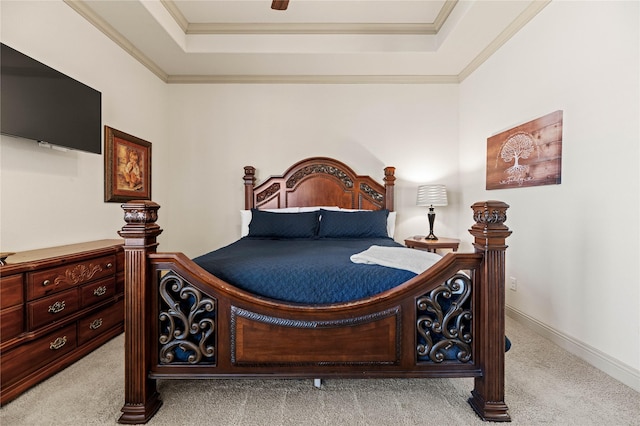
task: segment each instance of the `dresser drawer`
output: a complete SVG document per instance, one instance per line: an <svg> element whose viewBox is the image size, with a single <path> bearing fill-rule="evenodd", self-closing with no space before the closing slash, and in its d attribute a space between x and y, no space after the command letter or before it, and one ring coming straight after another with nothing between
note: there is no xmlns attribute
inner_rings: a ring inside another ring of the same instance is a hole
<svg viewBox="0 0 640 426"><path fill-rule="evenodd" d="M93 338L110 329L118 324L123 322L124 316L124 301L122 300L117 303L94 314L88 316L78 322L78 345L82 345Z"/></svg>
<svg viewBox="0 0 640 426"><path fill-rule="evenodd" d="M4 308L20 304L23 302L23 278L22 274L15 274L17 275L3 276L0 279L0 308Z"/></svg>
<svg viewBox="0 0 640 426"><path fill-rule="evenodd" d="M115 255L110 255L71 264L59 267L36 272L27 273L27 299L31 300L83 284L92 280L109 276L115 274Z"/></svg>
<svg viewBox="0 0 640 426"><path fill-rule="evenodd" d="M36 301L27 303L27 314L29 330L33 330L41 326L61 319L77 311L80 305L79 300L78 289L71 289Z"/></svg>
<svg viewBox="0 0 640 426"><path fill-rule="evenodd" d="M3 309L0 312L0 341L4 342L22 333L23 327L24 308L22 304Z"/></svg>
<svg viewBox="0 0 640 426"><path fill-rule="evenodd" d="M98 303L111 297L116 294L116 286L115 277L111 277L106 279L86 284L80 288L81 307L87 307L96 303Z"/></svg>
<svg viewBox="0 0 640 426"><path fill-rule="evenodd" d="M39 339L2 354L2 363L0 366L0 372L2 387L10 384L43 366L72 351L76 348L76 325L74 324L49 334Z"/></svg>

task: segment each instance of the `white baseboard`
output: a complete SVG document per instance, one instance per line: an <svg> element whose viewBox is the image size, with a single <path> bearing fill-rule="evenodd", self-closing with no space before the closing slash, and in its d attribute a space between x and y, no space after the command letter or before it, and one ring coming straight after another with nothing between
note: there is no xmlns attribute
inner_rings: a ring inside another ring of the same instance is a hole
<svg viewBox="0 0 640 426"><path fill-rule="evenodd" d="M640 370L635 369L615 359L601 351L571 337L512 307L506 306L506 315L513 319L524 326L532 330L556 344L562 348L575 355L619 381L637 391L640 392Z"/></svg>

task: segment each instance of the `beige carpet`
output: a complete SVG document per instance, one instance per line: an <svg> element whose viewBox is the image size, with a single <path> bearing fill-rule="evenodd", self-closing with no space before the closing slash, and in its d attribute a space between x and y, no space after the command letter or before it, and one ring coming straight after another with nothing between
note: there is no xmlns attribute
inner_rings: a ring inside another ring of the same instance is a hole
<svg viewBox="0 0 640 426"><path fill-rule="evenodd" d="M326 380L321 389L316 389L311 380L192 380L159 381L159 388L164 404L149 425L443 425L463 425L486 424L477 417L466 401L472 388L472 379L397 379L363 380ZM506 399L514 425L640 425L640 394L580 360L507 317L507 332L514 345L506 355ZM115 425L123 402L123 337L119 336L75 364L29 391L0 409L1 426L20 425Z"/></svg>

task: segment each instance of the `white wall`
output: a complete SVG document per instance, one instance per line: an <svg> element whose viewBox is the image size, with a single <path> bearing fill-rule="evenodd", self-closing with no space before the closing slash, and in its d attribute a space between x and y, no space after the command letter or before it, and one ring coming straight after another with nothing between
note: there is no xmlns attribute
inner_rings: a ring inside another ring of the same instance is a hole
<svg viewBox="0 0 640 426"><path fill-rule="evenodd" d="M518 278L517 292L507 290L507 304L513 311L537 324L559 343L568 346L628 384L640 390L640 369L639 216L640 193L639 164L639 2L572 2L554 1L474 73L460 85L460 173L465 203L487 198L504 200L511 205L507 223L513 231L507 254L507 276ZM493 134L559 109L564 111L562 181L560 185L489 191L484 191L486 139Z"/></svg>
<svg viewBox="0 0 640 426"><path fill-rule="evenodd" d="M456 228L459 194L457 171L458 85L187 85L170 87L172 127L171 169L171 204L165 207L171 216L171 243L193 257L237 239L240 231L239 210L243 208L243 166L256 166L259 181L273 174L279 174L296 161L313 156L332 156L353 167L356 173L370 175L382 182L384 166L396 166L396 209L398 213L396 239L401 241L408 236L428 233L426 209L415 207L417 185L421 183L445 183L449 188L450 206L438 209L436 233L443 236L452 235ZM467 224L472 224L469 210Z"/></svg>
<svg viewBox="0 0 640 426"><path fill-rule="evenodd" d="M69 7L61 1L2 1L0 5L2 42L102 92L102 123L152 142L153 172L152 191L155 200L166 199L162 169L164 146L168 142L166 112L167 86ZM104 238L118 238L116 231L124 225L120 203L104 203L104 191L103 156L76 151L62 152L40 148L33 141L2 135L0 141L0 250L13 252Z"/></svg>

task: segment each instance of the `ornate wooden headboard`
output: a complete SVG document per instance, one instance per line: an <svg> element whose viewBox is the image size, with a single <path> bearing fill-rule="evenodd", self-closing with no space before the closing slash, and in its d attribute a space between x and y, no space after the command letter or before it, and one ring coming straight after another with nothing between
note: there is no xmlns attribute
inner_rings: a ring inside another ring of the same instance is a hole
<svg viewBox="0 0 640 426"><path fill-rule="evenodd" d="M384 186L369 176L359 176L349 167L343 163L334 159L323 157L313 157L301 161L293 165L282 176L272 176L260 184L256 186L255 168L251 166L246 166L244 178L245 192L245 209L258 208L262 209L292 207L319 206L336 206L344 208L376 210L383 209L394 210L394 195L395 167L388 167L384 168Z"/></svg>

